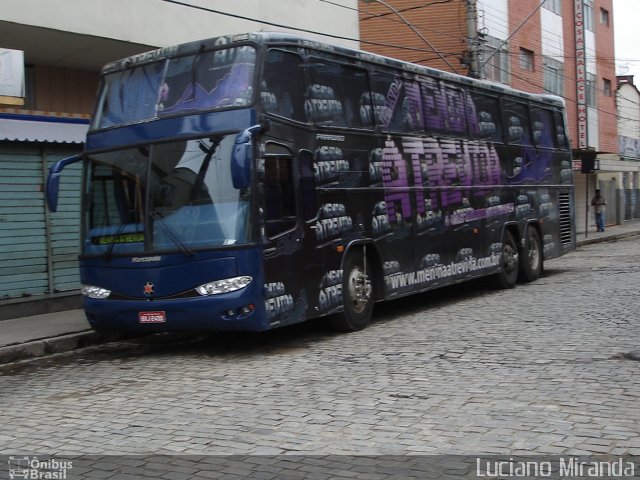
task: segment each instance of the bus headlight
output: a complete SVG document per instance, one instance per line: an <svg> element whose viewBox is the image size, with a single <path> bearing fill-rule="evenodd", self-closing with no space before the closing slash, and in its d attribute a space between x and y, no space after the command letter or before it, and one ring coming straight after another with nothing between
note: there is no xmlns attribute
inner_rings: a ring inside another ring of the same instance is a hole
<svg viewBox="0 0 640 480"><path fill-rule="evenodd" d="M87 285L81 285L81 291L82 295L94 299L104 299L108 298L111 293L111 291L100 287Z"/></svg>
<svg viewBox="0 0 640 480"><path fill-rule="evenodd" d="M203 296L213 295L231 292L241 289L250 284L252 280L252 276L240 276L211 282L201 285L195 288L197 293Z"/></svg>

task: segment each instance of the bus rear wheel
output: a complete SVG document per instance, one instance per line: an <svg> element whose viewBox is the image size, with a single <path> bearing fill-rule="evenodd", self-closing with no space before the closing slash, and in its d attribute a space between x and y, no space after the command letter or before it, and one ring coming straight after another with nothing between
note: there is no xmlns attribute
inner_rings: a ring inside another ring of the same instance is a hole
<svg viewBox="0 0 640 480"><path fill-rule="evenodd" d="M350 253L344 261L343 270L342 292L343 302L343 312L332 318L332 325L336 330L349 332L361 330L367 326L371 320L374 302L373 289L371 280L372 274L370 262L363 251Z"/></svg>
<svg viewBox="0 0 640 480"><path fill-rule="evenodd" d="M497 288L502 289L510 289L516 284L519 272L519 258L517 245L512 233L506 229L503 236L502 249L500 255L500 263L501 271L494 275L494 283Z"/></svg>
<svg viewBox="0 0 640 480"><path fill-rule="evenodd" d="M540 236L536 228L528 226L526 230L520 263L520 279L525 282L532 282L538 279L542 273L543 265L543 256L540 238Z"/></svg>

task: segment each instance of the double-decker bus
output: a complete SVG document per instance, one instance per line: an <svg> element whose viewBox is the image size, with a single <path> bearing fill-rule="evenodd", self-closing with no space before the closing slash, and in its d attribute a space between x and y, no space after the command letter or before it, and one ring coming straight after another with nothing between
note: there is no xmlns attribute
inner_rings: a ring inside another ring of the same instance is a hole
<svg viewBox="0 0 640 480"><path fill-rule="evenodd" d="M575 249L572 169L563 100L555 96L525 93L492 83L282 33L256 33L220 37L157 50L109 64L103 69L97 103L82 155L57 162L51 169L46 192L50 208L55 210L61 169L74 162L83 161L81 275L84 306L89 322L95 330L190 331L240 330L262 331L324 316L337 328L353 332L369 324L374 303L484 276L503 289L539 278L545 261Z"/></svg>

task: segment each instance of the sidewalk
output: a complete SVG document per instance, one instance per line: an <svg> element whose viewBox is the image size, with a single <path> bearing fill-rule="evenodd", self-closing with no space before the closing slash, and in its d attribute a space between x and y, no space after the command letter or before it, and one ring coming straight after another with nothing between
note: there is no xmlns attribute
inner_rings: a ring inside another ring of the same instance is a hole
<svg viewBox="0 0 640 480"><path fill-rule="evenodd" d="M51 354L64 352L104 342L106 340L91 329L82 310L78 309L46 314L0 321L0 364L4 364L19 360ZM592 230L586 236L584 231L577 233L577 245L580 247L591 244L617 240L623 238L640 235L640 220L607 228L605 232L599 233Z"/></svg>

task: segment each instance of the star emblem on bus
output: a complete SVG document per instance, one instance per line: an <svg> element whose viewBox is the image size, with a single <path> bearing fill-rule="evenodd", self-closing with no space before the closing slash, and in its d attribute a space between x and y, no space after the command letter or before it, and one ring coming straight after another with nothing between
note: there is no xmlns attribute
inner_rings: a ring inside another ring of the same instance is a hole
<svg viewBox="0 0 640 480"><path fill-rule="evenodd" d="M150 282L146 282L146 283L143 288L144 292L145 295L149 296L154 293L154 284Z"/></svg>

